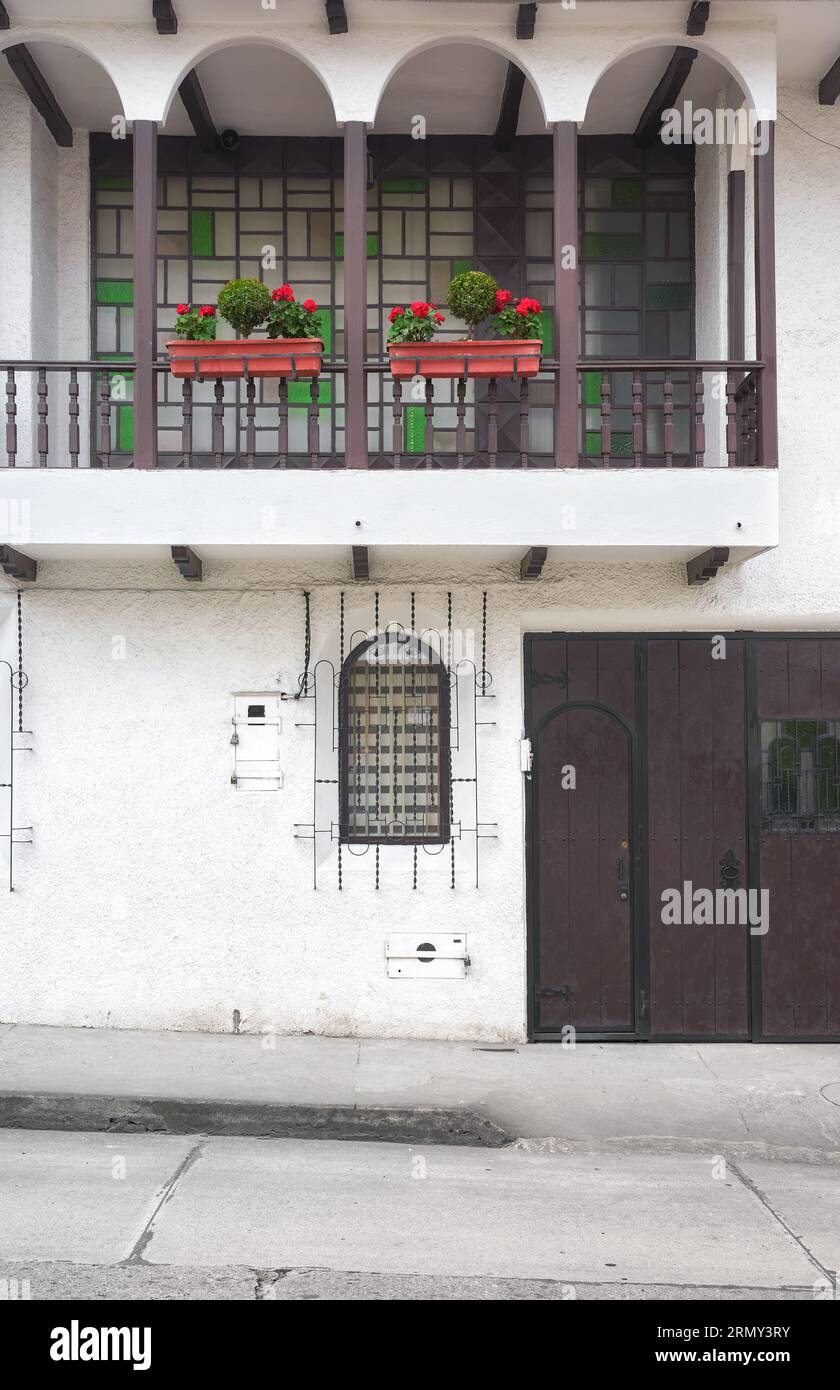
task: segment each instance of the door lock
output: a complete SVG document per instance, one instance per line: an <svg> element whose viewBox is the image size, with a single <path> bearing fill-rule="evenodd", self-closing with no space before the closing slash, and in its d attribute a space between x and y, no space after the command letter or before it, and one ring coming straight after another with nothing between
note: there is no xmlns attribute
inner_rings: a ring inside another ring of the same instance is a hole
<svg viewBox="0 0 840 1390"><path fill-rule="evenodd" d="M628 901L629 895L627 889L620 889L619 892L619 900L623 901Z"/></svg>

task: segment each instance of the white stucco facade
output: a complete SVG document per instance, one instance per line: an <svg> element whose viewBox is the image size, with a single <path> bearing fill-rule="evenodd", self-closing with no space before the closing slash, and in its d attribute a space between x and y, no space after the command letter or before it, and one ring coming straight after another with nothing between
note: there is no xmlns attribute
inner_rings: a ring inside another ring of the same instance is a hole
<svg viewBox="0 0 840 1390"><path fill-rule="evenodd" d="M131 472L0 469L0 540L39 560L36 585L2 579L0 656L17 666L16 588L23 587L24 721L32 751L15 755L15 825L22 827L14 894L0 890L0 1019L62 1025L229 1030L238 1011L242 1030L521 1041L526 1035L526 877L523 774L523 637L526 632L837 631L840 622L840 346L836 332L840 112L816 104L811 84L778 78L776 6L734 7L695 44L737 81L759 118L776 120L779 470L725 468L722 402L714 403L706 469L548 472ZM454 892L447 859L422 854L415 890L409 849L383 848L378 891L370 856L343 855L341 890L335 845L319 850L318 890L313 889L313 845L298 830L312 820L314 749L306 702L284 701L279 789L249 794L230 782L233 694L294 692L304 662L303 590L312 594L312 660L338 658L340 595L345 592L347 630L371 628L377 591L382 618L407 624L412 590L420 626L443 627L451 592L455 629L481 644L482 596L487 593L487 664L494 680L478 737L479 816L491 830L481 844L479 888L472 844L457 843ZM178 81L201 57L231 41L277 44L313 69L331 96L337 122L373 122L388 79L408 57L444 41L477 41L523 64L546 122L584 119L595 83L622 54L684 43L684 5L584 6L576 17L562 5L540 5L540 42L524 49L511 38L510 7L360 0L347 42L330 40L315 6L296 0L230 23L229 7L207 4L169 41L148 26L77 10L74 22L41 3L0 42L64 42L102 64L129 119L165 121ZM18 89L0 87L5 136L0 165L0 359L89 355L89 182L85 131L70 150L57 150ZM696 170L697 356L726 357L726 149L699 149ZM390 931L465 932L471 964L465 980L388 979L384 947ZM712 546L729 546L732 560L708 586L687 588L685 560ZM181 579L168 556L171 544L190 545L205 561L201 584ZM542 578L525 584L516 577L524 549L550 547ZM32 453L32 400L20 400L20 461ZM370 547L371 581L353 582L349 547ZM756 350L748 239L747 358ZM8 714L5 668L0 665L0 728Z"/></svg>

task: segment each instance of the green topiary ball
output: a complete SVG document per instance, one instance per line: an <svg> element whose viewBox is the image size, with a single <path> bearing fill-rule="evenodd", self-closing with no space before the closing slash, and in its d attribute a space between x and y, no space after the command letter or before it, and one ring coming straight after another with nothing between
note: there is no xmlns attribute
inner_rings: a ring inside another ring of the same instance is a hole
<svg viewBox="0 0 840 1390"><path fill-rule="evenodd" d="M263 283L255 279L241 279L228 282L221 290L218 297L218 308L221 315L237 333L246 338L257 328L264 324L272 306L271 292Z"/></svg>
<svg viewBox="0 0 840 1390"><path fill-rule="evenodd" d="M495 299L498 286L494 278L486 273L478 271L467 271L455 276L450 283L447 298L447 303L452 312L467 323L471 333L478 324L492 313L495 307Z"/></svg>

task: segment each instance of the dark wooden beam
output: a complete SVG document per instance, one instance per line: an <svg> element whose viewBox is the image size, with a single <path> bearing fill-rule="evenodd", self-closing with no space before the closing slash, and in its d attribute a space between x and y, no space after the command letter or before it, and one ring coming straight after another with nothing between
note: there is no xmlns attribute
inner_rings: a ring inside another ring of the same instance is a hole
<svg viewBox="0 0 840 1390"><path fill-rule="evenodd" d="M178 33L178 22L172 0L153 0L152 10L158 34L163 35L173 35Z"/></svg>
<svg viewBox="0 0 840 1390"><path fill-rule="evenodd" d="M157 268L156 245L157 189L157 127L154 121L138 120L133 123L134 299L134 354L136 362L134 381L134 468L152 468L157 466L157 380L154 368L157 352Z"/></svg>
<svg viewBox="0 0 840 1390"><path fill-rule="evenodd" d="M553 353L557 363L554 397L554 443L555 465L558 469L576 467L578 463L578 377L576 365L579 356L580 324L578 281L578 219L577 126L574 120L554 123L552 134L553 145L554 281Z"/></svg>
<svg viewBox="0 0 840 1390"><path fill-rule="evenodd" d="M68 148L73 146L73 132L70 124L26 45L18 44L5 49L5 56L14 74L35 108L44 120L57 145Z"/></svg>
<svg viewBox="0 0 840 1390"><path fill-rule="evenodd" d="M345 396L345 459L347 468L364 468L368 466L368 435L365 367L367 330L367 133L365 122L349 121L344 126L344 248Z"/></svg>
<svg viewBox="0 0 840 1390"><path fill-rule="evenodd" d="M515 32L517 40L530 40L534 38L537 11L537 3L520 3L518 7Z"/></svg>
<svg viewBox="0 0 840 1390"><path fill-rule="evenodd" d="M727 286L728 308L728 353L730 360L744 360L745 356L745 172L741 170L731 170L728 176L727 191Z"/></svg>
<svg viewBox="0 0 840 1390"><path fill-rule="evenodd" d="M695 0L691 5L686 25L686 34L694 37L703 35L710 16L710 5L709 0Z"/></svg>
<svg viewBox="0 0 840 1390"><path fill-rule="evenodd" d="M368 547L364 546L352 546L352 553L354 580L365 580L370 577L369 570L369 556Z"/></svg>
<svg viewBox="0 0 840 1390"><path fill-rule="evenodd" d="M818 100L820 105L834 105L840 93L840 56L832 66L821 81L818 90Z"/></svg>
<svg viewBox="0 0 840 1390"><path fill-rule="evenodd" d="M510 150L516 136L521 102L525 81L525 74L513 63L509 62L497 125L494 135L494 147L500 151Z"/></svg>
<svg viewBox="0 0 840 1390"><path fill-rule="evenodd" d="M349 32L349 23L345 8L344 0L326 0L325 7L330 35L337 35Z"/></svg>
<svg viewBox="0 0 840 1390"><path fill-rule="evenodd" d="M655 141L661 130L663 112L674 106L689 74L697 53L695 49L681 46L675 49L664 74L650 98L634 133L634 143L639 147L648 147Z"/></svg>
<svg viewBox="0 0 840 1390"><path fill-rule="evenodd" d="M0 545L0 566L8 576L14 579L35 582L37 575L37 561L7 545Z"/></svg>
<svg viewBox="0 0 840 1390"><path fill-rule="evenodd" d="M4 4L0 1L0 30L8 30L11 26L10 18Z"/></svg>
<svg viewBox="0 0 840 1390"><path fill-rule="evenodd" d="M778 460L776 303L774 152L775 148L775 122L761 122L756 128L756 143L765 153L756 152L753 159L754 179L754 234L756 325L756 358L765 365L759 375L758 404L758 433L761 465L776 468Z"/></svg>
<svg viewBox="0 0 840 1390"><path fill-rule="evenodd" d="M520 578L524 580L536 579L540 577L548 552L547 547L531 547L522 558L520 565Z"/></svg>
<svg viewBox="0 0 840 1390"><path fill-rule="evenodd" d="M202 562L200 558L190 547L183 545L171 545L171 552L172 560L185 580L196 581L202 581Z"/></svg>
<svg viewBox="0 0 840 1390"><path fill-rule="evenodd" d="M695 586L707 583L716 576L721 567L729 560L730 552L729 547L717 547L708 550L688 561L686 565L687 582L689 586Z"/></svg>
<svg viewBox="0 0 840 1390"><path fill-rule="evenodd" d="M220 139L196 71L192 69L179 85L179 93L202 150L211 154L220 148Z"/></svg>

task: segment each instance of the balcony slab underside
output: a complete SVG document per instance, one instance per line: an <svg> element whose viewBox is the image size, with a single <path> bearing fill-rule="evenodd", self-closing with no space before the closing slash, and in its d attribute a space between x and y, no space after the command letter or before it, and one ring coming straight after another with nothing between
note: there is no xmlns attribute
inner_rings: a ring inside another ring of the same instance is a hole
<svg viewBox="0 0 840 1390"><path fill-rule="evenodd" d="M173 544L188 545L208 559L215 554L279 558L356 545L417 550L428 547L482 550L547 546L577 559L638 562L685 560L711 547L729 547L731 560L745 559L779 544L778 474L775 469L751 468L409 472L350 470L339 472L251 471L5 470L0 477L0 540L38 559L100 557L122 553L137 558L159 554Z"/></svg>

